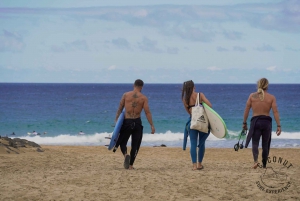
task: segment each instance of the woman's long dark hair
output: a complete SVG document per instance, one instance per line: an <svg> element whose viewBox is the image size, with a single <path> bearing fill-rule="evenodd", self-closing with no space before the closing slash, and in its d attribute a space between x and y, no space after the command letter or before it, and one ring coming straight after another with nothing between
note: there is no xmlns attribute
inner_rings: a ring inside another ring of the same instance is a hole
<svg viewBox="0 0 300 201"><path fill-rule="evenodd" d="M189 105L189 101L191 96L193 92L194 87L194 83L192 80L188 81L187 81L183 83L182 93L182 97L181 97L183 101L183 97L184 99L186 104Z"/></svg>

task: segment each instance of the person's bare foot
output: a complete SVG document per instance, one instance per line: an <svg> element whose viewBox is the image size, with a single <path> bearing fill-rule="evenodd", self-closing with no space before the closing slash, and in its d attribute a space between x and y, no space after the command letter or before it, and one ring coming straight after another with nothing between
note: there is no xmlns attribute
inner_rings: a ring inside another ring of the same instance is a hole
<svg viewBox="0 0 300 201"><path fill-rule="evenodd" d="M193 166L192 170L197 170L197 165L195 164L197 163L193 164Z"/></svg>
<svg viewBox="0 0 300 201"><path fill-rule="evenodd" d="M199 167L198 165L197 170L201 170L205 167L202 165L200 166Z"/></svg>
<svg viewBox="0 0 300 201"><path fill-rule="evenodd" d="M134 170L135 168L134 167L130 165L128 169L130 170Z"/></svg>
<svg viewBox="0 0 300 201"><path fill-rule="evenodd" d="M258 163L256 162L255 162L252 168L255 169L258 167Z"/></svg>
<svg viewBox="0 0 300 201"><path fill-rule="evenodd" d="M204 168L204 166L200 163L202 162L198 162L197 166L197 170L200 170Z"/></svg>

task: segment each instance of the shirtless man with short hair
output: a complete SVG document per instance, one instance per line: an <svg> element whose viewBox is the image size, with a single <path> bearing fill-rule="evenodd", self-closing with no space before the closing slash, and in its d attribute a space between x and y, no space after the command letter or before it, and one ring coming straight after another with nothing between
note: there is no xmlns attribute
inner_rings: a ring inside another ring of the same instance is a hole
<svg viewBox="0 0 300 201"><path fill-rule="evenodd" d="M243 129L248 130L247 124L247 120L249 112L252 107L253 116L251 119L251 124L249 132L247 138L245 145L246 149L252 137L252 149L254 161L254 165L253 168L257 168L258 164L258 155L259 153L258 148L261 135L262 137L262 159L263 167L266 168L266 163L268 158L271 140L272 124L272 119L270 116L270 110L272 109L277 126L276 133L279 136L281 133L281 128L278 109L277 108L276 100L275 96L267 92L269 83L266 78L263 78L258 81L257 86L258 90L254 93L251 93L247 101L244 113Z"/></svg>
<svg viewBox="0 0 300 201"><path fill-rule="evenodd" d="M153 124L152 117L148 103L147 97L141 93L144 84L142 80L137 79L134 84L134 90L124 93L121 99L116 115L115 122L116 122L124 107L125 107L125 117L120 131L120 135L118 140L116 146L120 145L122 153L125 157L124 164L124 169L134 169L133 164L139 150L143 135L143 128L141 118L140 118L142 110L144 110L147 119L151 127L151 134L155 134L155 128ZM132 139L130 155L127 154L127 143L131 135Z"/></svg>

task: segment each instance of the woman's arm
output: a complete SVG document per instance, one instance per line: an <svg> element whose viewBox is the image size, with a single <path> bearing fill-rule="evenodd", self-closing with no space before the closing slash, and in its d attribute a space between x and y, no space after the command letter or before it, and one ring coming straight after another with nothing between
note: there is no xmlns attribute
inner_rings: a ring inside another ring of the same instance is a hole
<svg viewBox="0 0 300 201"><path fill-rule="evenodd" d="M201 101L205 103L210 107L212 108L212 104L210 102L205 96L203 93L200 93L200 97Z"/></svg>
<svg viewBox="0 0 300 201"><path fill-rule="evenodd" d="M185 109L189 115L190 114L191 114L188 108L188 105L186 104L184 98L182 101Z"/></svg>

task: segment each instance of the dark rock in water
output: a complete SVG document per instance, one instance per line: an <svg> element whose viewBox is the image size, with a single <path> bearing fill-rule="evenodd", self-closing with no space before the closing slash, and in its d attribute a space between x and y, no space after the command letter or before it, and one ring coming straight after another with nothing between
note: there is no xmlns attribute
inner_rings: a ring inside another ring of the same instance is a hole
<svg viewBox="0 0 300 201"><path fill-rule="evenodd" d="M168 147L164 144L159 145L161 146L156 146L158 145L152 147Z"/></svg>
<svg viewBox="0 0 300 201"><path fill-rule="evenodd" d="M14 152L15 153L20 154L16 151L20 150L17 148L37 148L37 152L43 152L43 149L42 151L41 146L34 142L23 139L17 138L12 139L8 137L2 137L0 141L0 147L4 147L6 148L8 153Z"/></svg>

